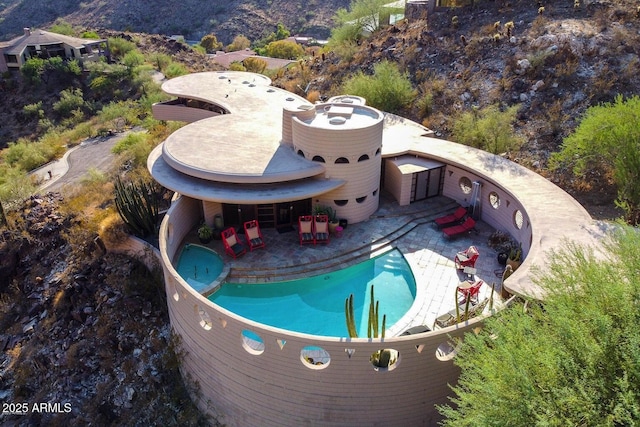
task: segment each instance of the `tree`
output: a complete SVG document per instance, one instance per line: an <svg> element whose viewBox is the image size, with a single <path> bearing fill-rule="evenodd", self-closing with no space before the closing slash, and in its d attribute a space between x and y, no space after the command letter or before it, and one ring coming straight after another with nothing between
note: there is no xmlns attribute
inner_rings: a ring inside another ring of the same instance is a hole
<svg viewBox="0 0 640 427"><path fill-rule="evenodd" d="M361 71L343 83L341 92L348 94L364 97L369 105L384 111L395 113L410 102L415 97L415 92L407 75L401 73L397 65L385 60L375 65L373 76L366 75Z"/></svg>
<svg viewBox="0 0 640 427"><path fill-rule="evenodd" d="M387 0L354 0L350 5L349 10L342 8L337 11L334 18L338 24L338 26L349 25L355 26L360 32L373 33L381 27L381 16L388 15L390 12L383 11L385 5L389 3Z"/></svg>
<svg viewBox="0 0 640 427"><path fill-rule="evenodd" d="M267 67L268 63L264 59L253 57L247 57L243 62L246 71L258 73L263 73Z"/></svg>
<svg viewBox="0 0 640 427"><path fill-rule="evenodd" d="M205 48L207 53L214 53L222 48L223 44L217 40L217 37L213 34L208 34L203 37L200 42L200 45Z"/></svg>
<svg viewBox="0 0 640 427"><path fill-rule="evenodd" d="M294 41L284 40L280 40L269 43L266 47L266 55L273 58L292 59L290 60L296 59L304 55L304 49L299 44Z"/></svg>
<svg viewBox="0 0 640 427"><path fill-rule="evenodd" d="M23 76L28 81L32 84L37 85L42 82L42 75L45 69L45 59L34 57L27 60L23 65L20 70Z"/></svg>
<svg viewBox="0 0 640 427"><path fill-rule="evenodd" d="M483 330L476 335L470 333L465 336L454 362L461 368L461 375L457 385L453 387L455 397L451 399L455 406L444 405L438 408L446 418L443 425L447 427L464 426L637 426L640 418L640 312L637 307L640 287L637 275L640 270L640 235L632 228L621 227L603 246L607 257L597 257L587 249L571 244L554 254L548 271L538 277L538 282L547 293L542 303L517 304L488 319Z"/></svg>
<svg viewBox="0 0 640 427"><path fill-rule="evenodd" d="M475 107L469 112L463 113L456 119L453 130L453 136L455 140L461 143L488 151L494 154L498 154L519 148L523 139L517 136L513 127L519 105L515 105L508 108L503 111L496 105L491 105L480 110Z"/></svg>
<svg viewBox="0 0 640 427"><path fill-rule="evenodd" d="M598 169L611 175L618 188L616 204L625 211L626 220L631 224L640 224L640 168L640 97L635 95L625 100L620 94L614 102L590 107L586 112L575 131L564 140L560 151L552 155L550 165L552 169L570 168L575 176L584 176L592 169Z"/></svg>
<svg viewBox="0 0 640 427"><path fill-rule="evenodd" d="M232 43L227 46L227 52L230 52L242 50L246 49L250 47L251 43L249 39L243 35L238 35L233 39Z"/></svg>

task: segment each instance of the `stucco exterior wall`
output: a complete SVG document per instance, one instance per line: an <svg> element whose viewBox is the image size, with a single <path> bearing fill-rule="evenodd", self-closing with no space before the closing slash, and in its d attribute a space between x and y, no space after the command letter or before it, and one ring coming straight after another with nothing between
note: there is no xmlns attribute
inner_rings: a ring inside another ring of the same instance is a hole
<svg viewBox="0 0 640 427"><path fill-rule="evenodd" d="M169 228L184 230L179 224L193 222L188 212L194 204L183 196L170 209L161 226L160 234L169 312L172 326L181 338L183 353L183 372L200 386L198 406L229 427L257 425L264 426L300 425L311 426L382 426L393 425L434 426L439 417L434 405L445 402L450 391L448 385L455 382L460 372L451 360L440 360L437 355L438 346L445 347L450 340L481 324L481 320L475 319L459 328L452 327L427 334L388 338L382 343L377 340L318 337L276 329L245 320L211 303L185 283L172 267L169 256L179 249L179 238L164 239ZM390 348L399 352L399 359L392 371L376 371L369 360L372 353L382 348ZM303 349L310 346L320 347L331 356L323 365L311 365L303 359ZM243 330L250 330L262 339L264 352L248 349L243 341Z"/></svg>
<svg viewBox="0 0 640 427"><path fill-rule="evenodd" d="M527 213L519 200L495 183L468 170L448 165L445 172L443 195L452 198L464 206L468 206L471 202L471 193L465 195L460 186L460 179L467 177L471 181L478 181L482 183L482 187L480 196L481 204L482 220L494 228L507 232L515 239L522 244L523 256L527 254L532 242L532 229ZM518 229L515 219L517 211L522 215L522 226ZM499 203L497 207L492 206L490 196L493 192Z"/></svg>
<svg viewBox="0 0 640 427"><path fill-rule="evenodd" d="M324 160L325 178L345 180L345 185L316 199L316 202L329 205L335 209L339 217L346 219L352 224L368 219L379 207L379 179L381 171L381 157L379 153L382 143L383 122L381 113L368 107L355 107L354 116L360 109L376 118L352 128L351 124L336 125L335 129L316 126L312 123L303 121L295 116L292 120L293 149L312 161L317 155ZM315 114L326 114L324 109L328 105L318 105Z"/></svg>
<svg viewBox="0 0 640 427"><path fill-rule="evenodd" d="M218 116L219 114L215 112L202 109L189 107L183 104L177 104L172 101L165 103L157 103L152 105L152 112L154 117L158 120L167 120L180 121L189 123L208 118Z"/></svg>

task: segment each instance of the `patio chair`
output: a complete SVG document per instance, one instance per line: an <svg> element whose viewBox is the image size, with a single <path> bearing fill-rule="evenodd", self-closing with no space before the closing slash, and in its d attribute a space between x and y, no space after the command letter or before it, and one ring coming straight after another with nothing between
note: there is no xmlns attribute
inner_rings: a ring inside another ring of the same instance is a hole
<svg viewBox="0 0 640 427"><path fill-rule="evenodd" d="M467 248L466 250L457 252L455 256L454 261L457 270L461 270L467 267L475 268L475 263L479 257L479 253L478 248L472 245Z"/></svg>
<svg viewBox="0 0 640 427"><path fill-rule="evenodd" d="M329 239L328 216L323 214L321 215L316 215L314 218L314 234L316 243L329 243Z"/></svg>
<svg viewBox="0 0 640 427"><path fill-rule="evenodd" d="M461 206L459 206L454 213L437 218L434 221L439 228L442 228L458 224L463 221L468 214L467 209Z"/></svg>
<svg viewBox="0 0 640 427"><path fill-rule="evenodd" d="M468 297L472 303L478 303L479 291L484 282L482 280L478 280L474 282L464 282L457 287L458 293L464 297L460 303L465 303Z"/></svg>
<svg viewBox="0 0 640 427"><path fill-rule="evenodd" d="M298 228L300 244L310 243L315 244L315 238L313 230L313 217L310 215L299 216L299 230Z"/></svg>
<svg viewBox="0 0 640 427"><path fill-rule="evenodd" d="M249 247L251 251L258 248L265 248L265 243L259 224L257 220L252 220L244 223L244 227L246 240Z"/></svg>
<svg viewBox="0 0 640 427"><path fill-rule="evenodd" d="M221 234L222 240L225 248L225 252L234 258L235 258L246 253L246 248L239 241L235 228L231 227L224 230Z"/></svg>
<svg viewBox="0 0 640 427"><path fill-rule="evenodd" d="M442 231L446 237L451 238L456 237L462 234L468 233L470 231L474 229L475 225L475 221L472 217L467 217L465 221L462 224L444 228Z"/></svg>

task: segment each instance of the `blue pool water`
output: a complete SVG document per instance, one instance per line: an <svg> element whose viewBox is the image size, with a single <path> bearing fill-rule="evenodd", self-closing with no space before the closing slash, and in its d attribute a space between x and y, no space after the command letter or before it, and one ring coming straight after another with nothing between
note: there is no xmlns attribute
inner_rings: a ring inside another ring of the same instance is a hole
<svg viewBox="0 0 640 427"><path fill-rule="evenodd" d="M415 280L408 264L400 252L395 250L378 257L336 272L293 281L258 284L241 284L225 283L215 292L207 298L213 302L243 317L268 325L292 331L324 336L341 337L348 337L344 310L345 300L352 292L354 296L354 311L359 337L367 337L367 325L370 296L370 287L374 285L375 299L379 301L380 325L383 313L387 315L386 326L388 328L400 319L408 310L415 300L416 290Z"/></svg>
<svg viewBox="0 0 640 427"><path fill-rule="evenodd" d="M178 259L176 269L180 276L191 286L199 293L212 283L220 274L223 268L223 261L214 251L202 246L191 244L187 244L183 249Z"/></svg>

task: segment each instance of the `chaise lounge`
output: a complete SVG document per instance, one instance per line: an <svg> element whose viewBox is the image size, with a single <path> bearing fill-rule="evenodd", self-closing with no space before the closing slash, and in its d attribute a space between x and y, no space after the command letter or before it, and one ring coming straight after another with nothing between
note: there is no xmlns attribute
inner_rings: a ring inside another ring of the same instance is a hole
<svg viewBox="0 0 640 427"><path fill-rule="evenodd" d="M459 206L454 213L437 218L434 221L439 228L442 228L458 224L463 221L463 220L468 213L467 209L461 206Z"/></svg>
<svg viewBox="0 0 640 427"><path fill-rule="evenodd" d="M468 233L470 231L474 229L476 223L474 219L468 216L467 218L462 224L449 227L445 228L442 230L445 236L449 238L457 237L462 234Z"/></svg>

